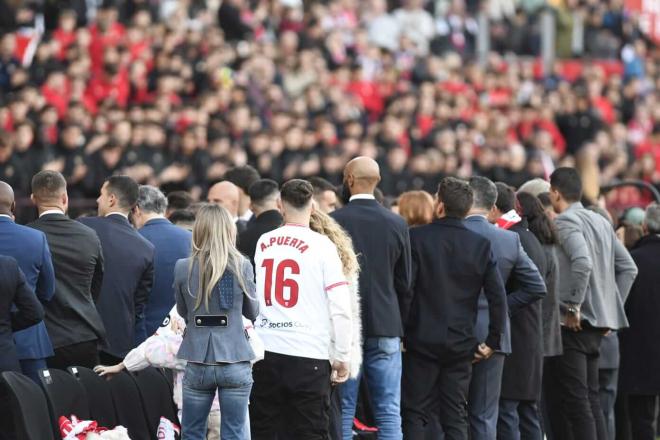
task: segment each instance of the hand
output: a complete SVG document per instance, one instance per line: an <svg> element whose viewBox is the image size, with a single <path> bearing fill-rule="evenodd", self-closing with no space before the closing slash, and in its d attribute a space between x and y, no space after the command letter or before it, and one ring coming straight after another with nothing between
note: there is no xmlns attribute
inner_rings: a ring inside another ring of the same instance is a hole
<svg viewBox="0 0 660 440"><path fill-rule="evenodd" d="M350 373L349 368L349 364L346 362L334 361L332 365L331 381L333 385L341 384L347 381Z"/></svg>
<svg viewBox="0 0 660 440"><path fill-rule="evenodd" d="M573 331L578 332L582 330L581 325L581 315L578 309L575 313L570 312L566 314L564 326Z"/></svg>
<svg viewBox="0 0 660 440"><path fill-rule="evenodd" d="M100 376L108 376L110 377L121 372L124 368L124 363L120 363L113 366L106 366L98 365L92 370Z"/></svg>
<svg viewBox="0 0 660 440"><path fill-rule="evenodd" d="M477 348L477 350L474 355L474 359L473 359L472 363L477 363L490 358L494 352L495 351L484 343L481 343Z"/></svg>

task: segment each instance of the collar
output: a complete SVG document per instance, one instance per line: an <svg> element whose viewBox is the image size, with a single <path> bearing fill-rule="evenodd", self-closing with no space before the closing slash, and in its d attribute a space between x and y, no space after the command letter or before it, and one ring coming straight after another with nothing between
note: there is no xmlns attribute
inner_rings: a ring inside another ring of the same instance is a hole
<svg viewBox="0 0 660 440"><path fill-rule="evenodd" d="M10 215L4 214L0 214L0 219L8 219L13 222L14 220Z"/></svg>
<svg viewBox="0 0 660 440"><path fill-rule="evenodd" d="M466 220L469 219L478 219L480 218L485 220L488 221L487 215L483 214L473 214L466 216Z"/></svg>
<svg viewBox="0 0 660 440"><path fill-rule="evenodd" d="M170 223L168 219L163 216L158 216L160 217L156 217L149 219L151 220L146 221L143 227L145 226L157 224Z"/></svg>
<svg viewBox="0 0 660 440"><path fill-rule="evenodd" d="M574 210L583 209L584 207L582 203L578 201L571 204L568 207L564 212L572 211Z"/></svg>
<svg viewBox="0 0 660 440"><path fill-rule="evenodd" d="M509 230L513 226L521 222L522 219L515 210L511 210L503 215L497 220L496 225L500 228Z"/></svg>
<svg viewBox="0 0 660 440"><path fill-rule="evenodd" d="M109 213L105 216L106 218L111 216L116 215L123 217L127 220L128 220L128 215L120 212L112 212L110 213Z"/></svg>
<svg viewBox="0 0 660 440"><path fill-rule="evenodd" d="M281 212L275 209L270 209L272 210L268 210L261 213L257 216L255 216L255 220L257 220L269 218L282 218Z"/></svg>
<svg viewBox="0 0 660 440"><path fill-rule="evenodd" d="M355 194L350 197L349 202L351 202L354 200L375 200L375 196L372 194Z"/></svg>
<svg viewBox="0 0 660 440"><path fill-rule="evenodd" d="M39 215L39 218L43 217L43 216L52 214L65 215L65 213L60 209L51 209L45 211Z"/></svg>
<svg viewBox="0 0 660 440"><path fill-rule="evenodd" d="M297 227L308 228L310 227L302 224L289 222L287 222L282 226L288 226Z"/></svg>
<svg viewBox="0 0 660 440"><path fill-rule="evenodd" d="M238 218L241 220L248 221L253 217L254 214L249 208L244 214L239 216Z"/></svg>

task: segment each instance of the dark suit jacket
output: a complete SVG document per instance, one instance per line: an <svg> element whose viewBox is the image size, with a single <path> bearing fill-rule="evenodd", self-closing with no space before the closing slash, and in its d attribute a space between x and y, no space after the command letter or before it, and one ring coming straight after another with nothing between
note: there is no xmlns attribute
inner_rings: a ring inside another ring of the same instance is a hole
<svg viewBox="0 0 660 440"><path fill-rule="evenodd" d="M154 246L138 233L123 216L114 214L107 217L89 217L78 220L96 231L102 245L105 270L100 297L96 305L106 330L106 342L101 346L101 350L115 356L123 358L128 352L146 338L144 311L153 283L153 272Z"/></svg>
<svg viewBox="0 0 660 440"><path fill-rule="evenodd" d="M478 344L474 329L478 308L478 301L482 289L488 302L489 328L485 343L493 349L499 349L506 320L506 293L493 256L489 240L482 236L467 229L459 218L444 218L427 225L410 229L412 261L412 307L406 325L406 347L415 350L422 346L424 351L453 358L469 357L473 354Z"/></svg>
<svg viewBox="0 0 660 440"><path fill-rule="evenodd" d="M498 228L490 223L482 216L470 216L465 221L465 226L469 229L482 235L490 240L493 253L497 262L502 280L509 287L515 279L516 290L507 290L507 303L509 316L513 316L526 306L543 298L546 293L545 284L537 268L522 248L518 235L513 232ZM479 310L476 327L476 336L479 341L484 341L488 333L489 318L486 298L482 294L479 300ZM507 321L501 347L501 351L505 353L511 353L510 331L510 323Z"/></svg>
<svg viewBox="0 0 660 440"><path fill-rule="evenodd" d="M660 393L660 346L658 342L660 338L660 271L657 264L660 259L660 235L651 235L642 238L630 252L633 259L639 271L625 304L625 310L630 324L629 328L619 331L621 357L620 364L619 389L623 392L632 394L651 395Z"/></svg>
<svg viewBox="0 0 660 440"><path fill-rule="evenodd" d="M330 214L351 236L361 267L359 286L362 305L363 331L367 337L403 337L403 321L409 310L410 304L411 258L408 226L402 218L383 207L375 200L358 199L348 203L344 208Z"/></svg>
<svg viewBox="0 0 660 440"><path fill-rule="evenodd" d="M250 258L250 260L254 267L254 257L258 240L263 234L271 231L281 226L283 222L283 218L279 211L275 210L270 210L262 213L257 217L253 216L252 220L248 221L246 230L239 235L238 244L239 251Z"/></svg>
<svg viewBox="0 0 660 440"><path fill-rule="evenodd" d="M54 347L58 348L82 342L97 340L105 338L105 329L95 304L100 295L103 277L103 258L100 240L93 230L62 214L46 214L27 226L43 232L46 236L52 256L56 282L55 296L45 307L45 322Z"/></svg>
<svg viewBox="0 0 660 440"><path fill-rule="evenodd" d="M146 308L145 314L146 324L146 336L151 336L161 325L175 303L173 283L174 279L174 268L177 261L189 257L191 252L191 242L192 236L191 232L174 225L168 219L151 219L138 232L155 247L154 264L154 281Z"/></svg>
<svg viewBox="0 0 660 440"><path fill-rule="evenodd" d="M0 256L0 354L0 372L7 371L15 371L20 372L20 366L15 345L12 339L12 331L18 331L34 325L42 320L44 313L41 305L33 292L28 285L15 259L5 256Z"/></svg>
<svg viewBox="0 0 660 440"><path fill-rule="evenodd" d="M43 305L52 299L55 291L55 280L51 256L45 235L41 232L25 226L15 224L12 220L6 217L0 217L0 255L12 256L17 262L25 277L28 285ZM15 333L14 338L19 360L28 359L41 359L53 356L54 353L46 327L42 321L37 324Z"/></svg>
<svg viewBox="0 0 660 440"><path fill-rule="evenodd" d="M502 381L501 398L515 400L540 400L543 358L544 354L542 326L542 301L537 301L523 308L511 318L511 340L512 352L505 360ZM528 223L524 220L508 229L518 234L522 247L535 265L541 274L546 274L548 266L544 249L534 234L526 228ZM517 280L513 279L509 289L514 291L518 289Z"/></svg>

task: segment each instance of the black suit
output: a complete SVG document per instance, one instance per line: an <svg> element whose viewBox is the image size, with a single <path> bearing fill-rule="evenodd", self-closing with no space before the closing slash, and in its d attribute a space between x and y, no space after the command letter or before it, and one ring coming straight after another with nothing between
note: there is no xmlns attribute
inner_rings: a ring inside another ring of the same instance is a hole
<svg viewBox="0 0 660 440"><path fill-rule="evenodd" d="M106 340L101 347L102 359L106 353L112 357L104 357L109 361L114 361L125 356L133 348L146 339L145 319L144 310L153 284L154 270L153 264L154 254L154 246L134 229L124 216L113 214L106 217L89 217L78 220L96 231L102 245L105 270L101 291L97 306L106 330Z"/></svg>
<svg viewBox="0 0 660 440"><path fill-rule="evenodd" d="M412 306L406 325L406 351L404 359L403 388L403 407L404 439L425 439L439 422L447 439L468 439L467 399L471 372L471 362L478 344L475 331L479 297L482 289L488 301L489 315L489 329L485 344L494 349L498 349L506 323L506 292L488 239L467 229L459 218L443 218L429 225L410 229L412 256Z"/></svg>
<svg viewBox="0 0 660 440"><path fill-rule="evenodd" d="M411 257L408 226L402 218L383 207L374 199L354 198L345 207L330 214L351 236L361 268L359 279L364 339L363 344L363 367L373 406L381 438L399 438L401 434L400 399L402 363L399 338L403 335L403 322L410 306ZM341 387L344 437L348 435L352 426L351 417L355 413L359 383L359 379L349 381Z"/></svg>
<svg viewBox="0 0 660 440"><path fill-rule="evenodd" d="M408 227L402 218L383 207L374 200L357 199L350 202L342 209L334 211L331 215L351 236L361 267L359 283L362 306L363 329L367 337L403 337L402 317L406 314L410 304L409 291L411 277L409 232Z"/></svg>
<svg viewBox="0 0 660 440"><path fill-rule="evenodd" d="M49 213L28 225L45 233L52 256L56 281L55 295L45 308L46 314L45 321L56 355L48 360L49 368L64 368L74 365L92 368L98 364L98 341L103 340L105 333L103 323L95 304L100 295L103 278L103 258L100 240L94 230L61 214Z"/></svg>
<svg viewBox="0 0 660 440"><path fill-rule="evenodd" d="M34 325L42 321L44 315L43 308L34 293L27 284L26 280L15 259L7 256L0 256L0 372L7 371L21 372L21 369L12 335L13 331L18 331Z"/></svg>
<svg viewBox="0 0 660 440"><path fill-rule="evenodd" d="M271 231L281 226L283 222L283 218L279 211L275 210L270 210L262 213L258 216L253 216L250 221L247 222L247 228L239 235L238 244L238 249L245 255L249 257L254 267L254 257L258 240L263 234Z"/></svg>

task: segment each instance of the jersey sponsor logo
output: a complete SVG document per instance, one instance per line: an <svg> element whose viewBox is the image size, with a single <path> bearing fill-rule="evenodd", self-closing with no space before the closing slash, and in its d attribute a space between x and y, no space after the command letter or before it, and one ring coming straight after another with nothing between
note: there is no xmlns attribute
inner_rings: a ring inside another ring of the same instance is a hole
<svg viewBox="0 0 660 440"><path fill-rule="evenodd" d="M309 326L304 323L297 321L282 321L280 322L270 321L266 318L262 318L257 324L259 328L264 329L274 329L297 328L306 328Z"/></svg>

